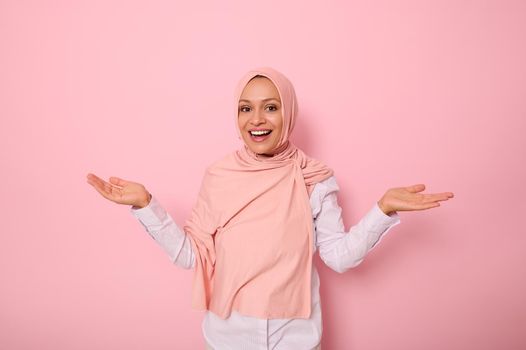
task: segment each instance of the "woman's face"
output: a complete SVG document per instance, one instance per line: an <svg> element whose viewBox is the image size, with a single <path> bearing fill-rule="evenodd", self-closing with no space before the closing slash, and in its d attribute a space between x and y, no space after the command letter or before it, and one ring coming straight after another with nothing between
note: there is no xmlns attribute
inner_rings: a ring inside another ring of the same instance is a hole
<svg viewBox="0 0 526 350"><path fill-rule="evenodd" d="M272 156L273 150L277 147L282 128L282 109L279 93L274 84L267 77L255 77L245 87L240 98L238 108L238 125L245 144L254 152L261 155ZM257 135L262 133L264 135Z"/></svg>

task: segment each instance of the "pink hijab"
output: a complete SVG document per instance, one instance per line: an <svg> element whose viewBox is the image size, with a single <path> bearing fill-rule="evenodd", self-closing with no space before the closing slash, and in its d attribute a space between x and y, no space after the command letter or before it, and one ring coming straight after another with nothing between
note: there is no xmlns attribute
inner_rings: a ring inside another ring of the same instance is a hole
<svg viewBox="0 0 526 350"><path fill-rule="evenodd" d="M207 167L195 206L184 227L185 232L190 236L193 249L196 255L192 307L200 310L207 309L224 319L228 318L233 310L243 315L260 318L309 318L311 311L311 275L313 248L313 221L309 198L315 184L333 175L333 170L318 161L307 156L288 139L294 127L297 113L297 102L293 86L283 74L270 67L260 67L246 73L238 83L235 92L235 127L242 140L237 121L239 99L246 84L257 75L262 75L270 79L279 91L283 114L283 126L276 154L272 157L260 157L246 145Z"/></svg>

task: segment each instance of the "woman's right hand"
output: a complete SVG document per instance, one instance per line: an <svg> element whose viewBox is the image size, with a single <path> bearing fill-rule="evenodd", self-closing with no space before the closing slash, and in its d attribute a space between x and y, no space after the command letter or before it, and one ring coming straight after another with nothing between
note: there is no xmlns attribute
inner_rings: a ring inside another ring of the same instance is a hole
<svg viewBox="0 0 526 350"><path fill-rule="evenodd" d="M147 206L151 199L151 195L142 184L125 180L117 177L109 177L109 183L91 173L87 173L87 182L93 186L104 198L119 204L132 205L132 206L141 208Z"/></svg>

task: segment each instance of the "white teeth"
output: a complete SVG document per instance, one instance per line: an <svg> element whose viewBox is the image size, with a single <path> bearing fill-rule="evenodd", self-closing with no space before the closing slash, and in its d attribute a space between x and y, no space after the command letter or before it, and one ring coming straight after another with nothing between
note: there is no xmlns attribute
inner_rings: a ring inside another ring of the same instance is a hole
<svg viewBox="0 0 526 350"><path fill-rule="evenodd" d="M270 130L264 130L266 131L260 130L262 131L250 131L250 133L254 136L259 136L268 134L272 131Z"/></svg>

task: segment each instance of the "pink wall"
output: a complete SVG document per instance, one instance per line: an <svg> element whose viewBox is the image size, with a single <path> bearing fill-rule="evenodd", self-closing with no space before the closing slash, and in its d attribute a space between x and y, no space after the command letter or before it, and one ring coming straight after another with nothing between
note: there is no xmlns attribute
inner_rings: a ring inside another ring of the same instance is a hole
<svg viewBox="0 0 526 350"><path fill-rule="evenodd" d="M198 3L167 1L0 1L0 150L1 154L0 317L0 349L198 349L203 345L200 326L202 314L190 308L192 271L176 268L125 207L104 200L84 179L89 171L106 179L113 175L145 184L181 225L190 213L205 166L241 145L234 130L231 100L236 81L248 68L269 64L286 74L295 84L301 112L292 140L309 154L334 167L339 182L346 229L357 222L388 188L424 182L428 192L453 191L456 197L429 211L400 212L402 223L392 230L360 266L340 276L315 259L321 275L324 318L323 349L524 349L526 345L525 213L526 51L526 6L524 1L331 1L327 2L241 1Z"/></svg>

